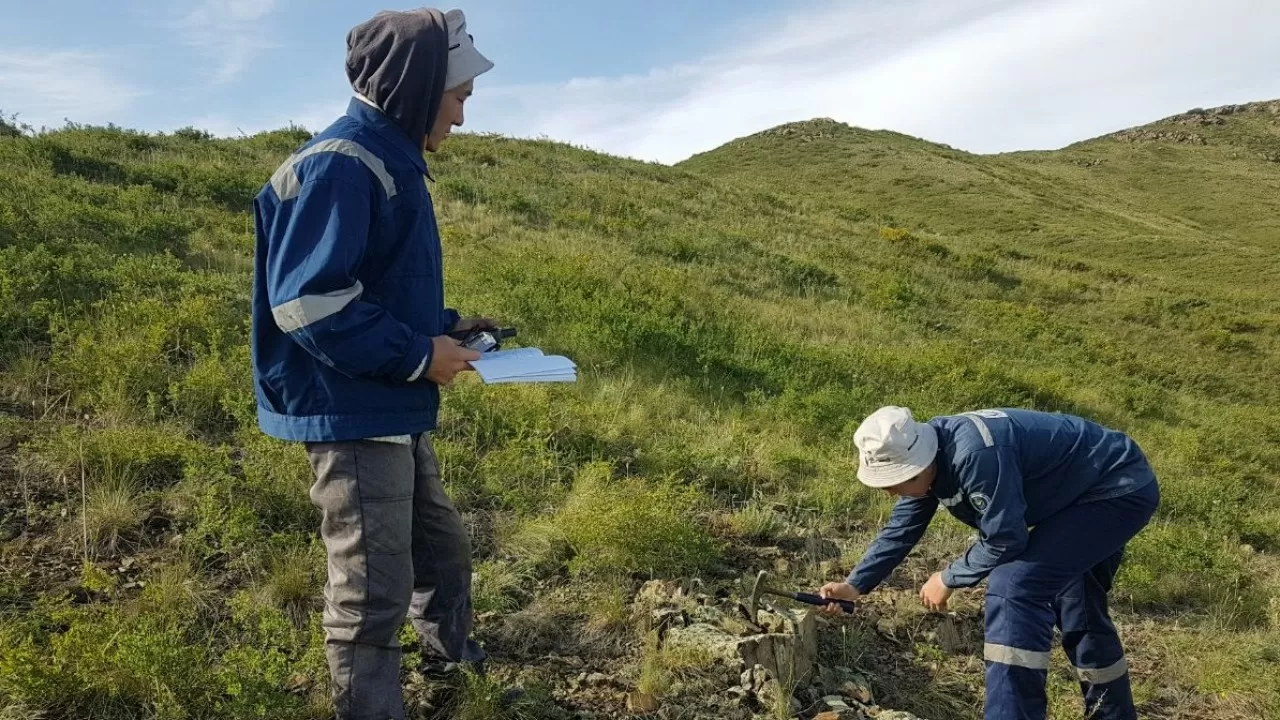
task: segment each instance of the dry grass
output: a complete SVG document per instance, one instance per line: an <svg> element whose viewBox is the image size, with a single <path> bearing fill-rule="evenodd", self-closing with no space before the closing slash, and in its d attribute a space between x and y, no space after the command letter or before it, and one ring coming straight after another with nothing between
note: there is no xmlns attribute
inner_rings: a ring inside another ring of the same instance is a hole
<svg viewBox="0 0 1280 720"><path fill-rule="evenodd" d="M659 634L655 631L646 633L640 659L639 672L635 687L639 693L663 699L677 683L685 683L708 677L717 660L716 655L706 648L691 645L669 646L662 643Z"/></svg>
<svg viewBox="0 0 1280 720"><path fill-rule="evenodd" d="M142 495L137 492L130 483L123 481L106 482L89 491L82 515L83 527L91 548L115 555L123 543L133 541L148 516L149 507Z"/></svg>
<svg viewBox="0 0 1280 720"><path fill-rule="evenodd" d="M189 558L179 557L148 578L143 594L143 600L153 611L180 616L202 617L212 613L217 603L216 591L206 585L206 578Z"/></svg>
<svg viewBox="0 0 1280 720"><path fill-rule="evenodd" d="M320 579L323 573L323 556L318 556L318 551L305 547L291 547L278 553L271 559L265 584L265 589L272 603L283 610L298 627L305 625L311 608L316 604L320 589Z"/></svg>

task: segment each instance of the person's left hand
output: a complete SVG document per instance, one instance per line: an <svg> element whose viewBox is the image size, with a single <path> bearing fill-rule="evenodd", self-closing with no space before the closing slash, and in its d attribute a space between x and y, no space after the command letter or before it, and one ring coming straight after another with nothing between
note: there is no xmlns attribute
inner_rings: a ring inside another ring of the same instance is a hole
<svg viewBox="0 0 1280 720"><path fill-rule="evenodd" d="M448 332L466 332L475 329L495 329L499 326L496 321L490 318L478 316L462 318Z"/></svg>
<svg viewBox="0 0 1280 720"><path fill-rule="evenodd" d="M922 587L920 591L920 597L925 607L933 611L940 612L945 611L949 600L954 590L943 583L941 572L935 572Z"/></svg>

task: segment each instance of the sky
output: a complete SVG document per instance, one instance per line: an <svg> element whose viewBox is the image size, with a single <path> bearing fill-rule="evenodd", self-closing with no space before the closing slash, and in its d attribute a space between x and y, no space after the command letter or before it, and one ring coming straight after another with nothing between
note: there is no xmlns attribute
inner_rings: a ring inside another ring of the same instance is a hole
<svg viewBox="0 0 1280 720"><path fill-rule="evenodd" d="M549 138L617 155L669 164L781 123L826 116L859 127L894 130L973 152L1051 149L1195 108L1280 98L1280 0L647 0L554 0L464 0L462 7L477 46L496 66L478 80L463 130ZM167 132L190 125L229 137L297 124L319 132L345 110L351 92L344 73L345 33L380 9L417 7L346 0L0 0L0 112L36 127L61 127L66 121Z"/></svg>

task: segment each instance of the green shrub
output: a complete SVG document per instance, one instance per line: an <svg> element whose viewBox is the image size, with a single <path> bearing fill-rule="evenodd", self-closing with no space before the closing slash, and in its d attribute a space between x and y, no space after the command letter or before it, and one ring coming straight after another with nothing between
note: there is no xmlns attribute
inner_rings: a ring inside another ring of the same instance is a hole
<svg viewBox="0 0 1280 720"><path fill-rule="evenodd" d="M734 512L727 517L725 522L732 533L746 541L760 543L774 540L781 530L785 529L785 519L771 508L758 503L752 503Z"/></svg>
<svg viewBox="0 0 1280 720"><path fill-rule="evenodd" d="M315 479L304 447L301 443L283 442L264 435L253 429L245 432L241 437L244 456L241 462L244 482L237 488L241 493L237 500L250 507L266 532L280 532L290 530L309 532L318 527L319 511L310 501L309 491Z"/></svg>
<svg viewBox="0 0 1280 720"><path fill-rule="evenodd" d="M295 673L304 672L314 682L325 675L316 665L312 645L320 639L312 628L300 627L287 611L263 600L259 593L243 591L233 596L228 603L239 642L222 653L216 671L219 685L223 687L226 696L225 711L233 718L303 718L309 716L307 700L286 692L286 684Z"/></svg>
<svg viewBox="0 0 1280 720"><path fill-rule="evenodd" d="M518 610L531 596L531 589L537 578L527 566L503 560L488 560L475 565L472 581L473 603L477 613L494 612L510 613Z"/></svg>
<svg viewBox="0 0 1280 720"><path fill-rule="evenodd" d="M532 720L549 717L559 717L560 713L556 713L549 697L541 686L535 685L513 701L506 696L512 689L492 676L478 674L468 670L464 674L460 689L445 708L448 717L460 720Z"/></svg>
<svg viewBox="0 0 1280 720"><path fill-rule="evenodd" d="M219 705L220 689L211 668L207 638L200 626L160 612L141 612L133 605L54 609L49 619L66 629L51 633L30 627L25 637L5 647L14 649L0 657L0 694L62 716L129 719L144 716L179 718L201 716Z"/></svg>
<svg viewBox="0 0 1280 720"><path fill-rule="evenodd" d="M281 610L299 627L305 626L309 612L318 599L325 570L325 554L322 546L318 544L314 548L297 545L288 545L271 553L267 566L266 593L273 605Z"/></svg>
<svg viewBox="0 0 1280 720"><path fill-rule="evenodd" d="M215 590L207 585L205 577L200 574L196 565L189 558L179 558L149 573L139 600L139 606L143 612L156 612L190 621L211 617L214 613L216 596Z"/></svg>
<svg viewBox="0 0 1280 720"><path fill-rule="evenodd" d="M215 295L185 296L172 303L150 298L114 302L98 317L75 322L56 338L53 366L69 381L80 406L125 418L156 420L178 416L170 390L176 385L181 388L197 358L222 352L239 339L242 320L237 305L223 302ZM197 415L195 420L206 421L205 416ZM186 400L180 391L177 399Z"/></svg>
<svg viewBox="0 0 1280 720"><path fill-rule="evenodd" d="M188 539L208 552L242 550L258 546L273 536L315 532L319 528L320 512L310 501L309 491L314 479L303 444L277 441L253 429L241 431L238 440L241 447L238 463L225 456L219 460L188 468L186 502L193 526Z"/></svg>
<svg viewBox="0 0 1280 720"><path fill-rule="evenodd" d="M7 115L0 109L0 138L9 137L20 137L24 134L24 130L30 129L18 122L16 115Z"/></svg>
<svg viewBox="0 0 1280 720"><path fill-rule="evenodd" d="M197 358L181 379L170 384L168 396L176 413L193 424L197 430L214 437L224 437L233 432L240 423L250 419L256 407L252 393L247 352L230 351L230 357L225 357L221 351L214 350Z"/></svg>
<svg viewBox="0 0 1280 720"><path fill-rule="evenodd" d="M652 485L638 478L614 478L608 466L594 463L580 470L571 495L558 515L558 521L575 554L570 566L572 572L612 575L632 573L673 577L707 569L719 556L716 546L693 515L704 501L695 488L672 485Z"/></svg>

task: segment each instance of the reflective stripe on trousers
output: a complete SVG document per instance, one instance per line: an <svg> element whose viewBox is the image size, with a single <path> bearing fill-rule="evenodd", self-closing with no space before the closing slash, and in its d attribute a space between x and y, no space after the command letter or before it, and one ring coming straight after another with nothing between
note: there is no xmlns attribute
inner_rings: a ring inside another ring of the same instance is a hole
<svg viewBox="0 0 1280 720"><path fill-rule="evenodd" d="M1026 551L1015 560L997 567L988 577L984 657L986 665L986 720L1044 720L1046 716L1046 684L1054 626L1061 627L1063 648L1081 680L1081 688L1092 720L1136 720L1122 645L1107 609L1107 594L1122 558L1124 545L1146 525L1158 504L1159 492L1154 482L1124 497L1070 507L1038 524L1031 532Z"/></svg>

